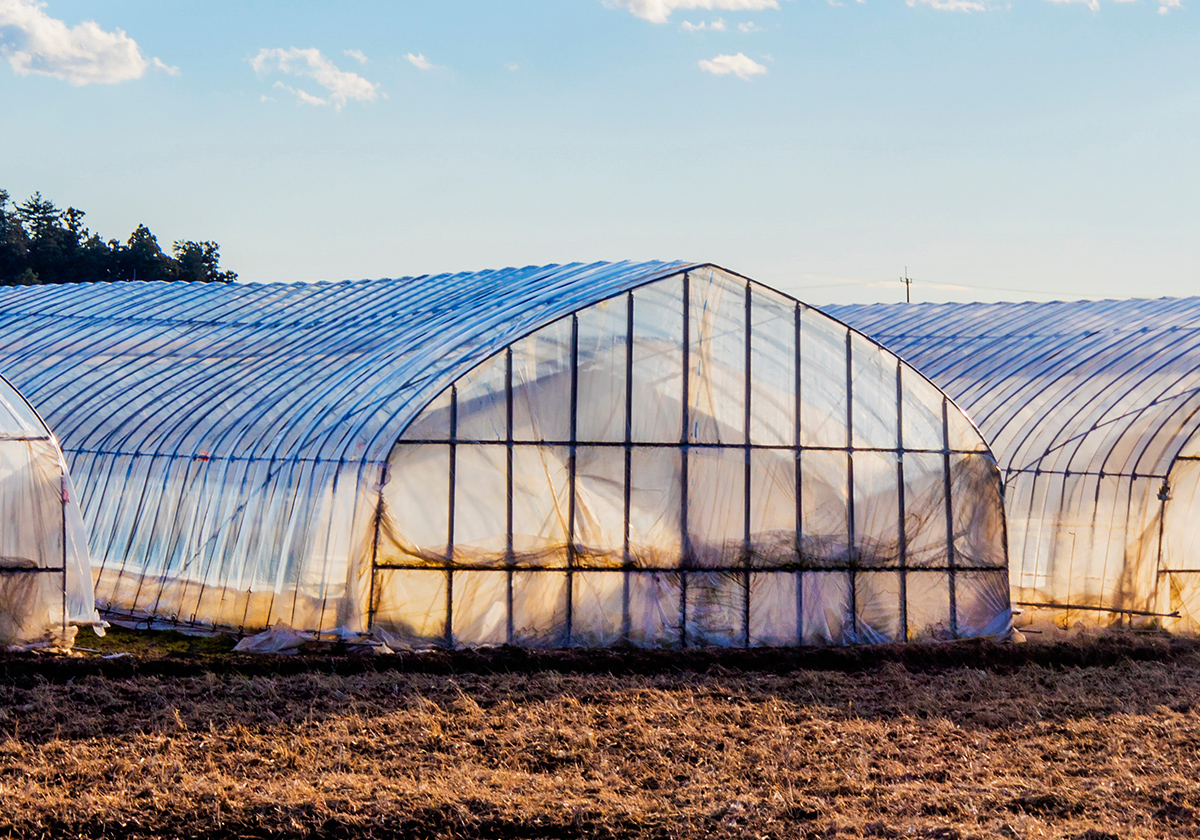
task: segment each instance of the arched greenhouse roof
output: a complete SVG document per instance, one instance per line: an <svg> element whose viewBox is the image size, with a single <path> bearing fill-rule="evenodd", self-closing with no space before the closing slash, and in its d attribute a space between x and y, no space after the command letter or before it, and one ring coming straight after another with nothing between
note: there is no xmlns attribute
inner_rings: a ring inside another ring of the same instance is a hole
<svg viewBox="0 0 1200 840"><path fill-rule="evenodd" d="M897 356L821 312L710 263L654 262L577 264L386 280L288 285L133 283L10 288L0 291L0 362L59 430L83 486L98 598L110 615L195 626L260 629L281 620L312 631L357 633L377 625L452 644L590 639L605 645L624 635L653 645L703 637L791 642L1003 634L1010 619L999 475L982 437L945 395ZM592 606L576 614L576 594Z"/></svg>
<svg viewBox="0 0 1200 840"><path fill-rule="evenodd" d="M1200 297L1040 303L881 304L825 307L826 312L858 328L914 365L954 398L980 427L1009 477L1020 472L1165 477L1176 454L1200 425Z"/></svg>
<svg viewBox="0 0 1200 840"><path fill-rule="evenodd" d="M378 280L292 284L98 283L3 288L0 292L0 365L38 402L71 451L138 454L195 454L202 457L380 461L412 418L451 381L518 338L581 307L699 265L681 262L619 262L544 266Z"/></svg>

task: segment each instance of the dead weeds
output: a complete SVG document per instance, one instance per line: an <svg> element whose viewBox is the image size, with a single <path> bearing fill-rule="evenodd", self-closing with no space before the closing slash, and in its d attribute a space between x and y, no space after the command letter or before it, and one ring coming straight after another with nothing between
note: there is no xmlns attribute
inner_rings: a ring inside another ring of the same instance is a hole
<svg viewBox="0 0 1200 840"><path fill-rule="evenodd" d="M1200 644L1163 637L1121 637L1057 645L953 645L824 651L538 653L500 650L354 659L343 657L251 659L183 650L116 660L51 660L12 655L0 659L0 836L108 838L685 837L1073 838L1097 840L1200 836Z"/></svg>

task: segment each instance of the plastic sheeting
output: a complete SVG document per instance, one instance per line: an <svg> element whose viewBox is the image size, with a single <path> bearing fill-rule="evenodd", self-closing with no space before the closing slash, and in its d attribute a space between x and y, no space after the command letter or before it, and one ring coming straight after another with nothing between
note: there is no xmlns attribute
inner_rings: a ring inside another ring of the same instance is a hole
<svg viewBox="0 0 1200 840"><path fill-rule="evenodd" d="M1066 627L1078 623L1161 622L1171 630L1200 632L1200 546L1194 525L1200 512L1200 441L1200 298L1057 303L881 305L830 307L829 311L877 339L922 370L959 403L978 424L998 456L1005 478L1013 599L1027 610L1023 623L1052 621Z"/></svg>
<svg viewBox="0 0 1200 840"><path fill-rule="evenodd" d="M870 642L1005 634L1009 621L1003 515L996 467L977 431L939 391L890 353L817 311L714 267L703 267L640 287L557 319L482 362L437 396L405 432L390 455L376 551L372 609L376 625L411 644L633 645L783 645Z"/></svg>
<svg viewBox="0 0 1200 840"><path fill-rule="evenodd" d="M74 624L99 622L93 601L92 582L83 523L59 447L36 413L8 382L0 377L0 520L0 645L49 643L69 647L74 637Z"/></svg>
<svg viewBox="0 0 1200 840"><path fill-rule="evenodd" d="M796 302L712 267L679 263L600 263L317 285L93 284L0 289L1 364L49 416L82 487L99 602L115 616L252 632L284 622L300 630L342 636L376 627L416 642L564 644L795 643L1003 633L1008 621L1004 576L1002 517L995 468L977 431L933 386L871 342Z"/></svg>

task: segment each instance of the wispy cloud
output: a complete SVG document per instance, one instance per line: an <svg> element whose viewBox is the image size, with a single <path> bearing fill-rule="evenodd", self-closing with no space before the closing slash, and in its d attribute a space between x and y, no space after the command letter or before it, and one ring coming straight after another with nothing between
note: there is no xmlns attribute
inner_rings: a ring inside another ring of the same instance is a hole
<svg viewBox="0 0 1200 840"><path fill-rule="evenodd" d="M364 65L368 63L368 58L363 52L357 49L346 49L343 54L355 60L360 64Z"/></svg>
<svg viewBox="0 0 1200 840"><path fill-rule="evenodd" d="M735 55L719 55L710 60L701 60L698 64L703 71L720 76L732 74L743 80L749 81L753 76L768 73L767 68L739 52Z"/></svg>
<svg viewBox="0 0 1200 840"><path fill-rule="evenodd" d="M750 33L766 31L765 27L760 26L753 22L738 23L738 30L743 33Z"/></svg>
<svg viewBox="0 0 1200 840"><path fill-rule="evenodd" d="M158 70L165 73L170 76L175 77L179 76L181 74L180 67L168 65L156 57L152 59L153 66Z"/></svg>
<svg viewBox="0 0 1200 840"><path fill-rule="evenodd" d="M778 0L603 0L609 7L626 9L639 18L655 23L666 23L675 9L685 10L692 9L739 11L755 11L779 8Z"/></svg>
<svg viewBox="0 0 1200 840"><path fill-rule="evenodd" d="M404 56L413 66L420 70L424 71L434 69L436 66L427 59L423 53L409 53Z"/></svg>
<svg viewBox="0 0 1200 840"><path fill-rule="evenodd" d="M309 78L328 92L326 96L318 96L310 92L276 81L275 86L291 93L304 103L314 105L327 105L332 103L339 111L348 100L373 101L380 96L379 86L352 72L341 70L316 48L303 49L293 48L288 49L276 48L263 48L249 63L261 77L275 72L299 78Z"/></svg>
<svg viewBox="0 0 1200 840"><path fill-rule="evenodd" d="M1099 4L1098 0L1049 0L1049 2L1062 5L1069 4L1081 4L1086 6L1092 11L1099 11Z"/></svg>
<svg viewBox="0 0 1200 840"><path fill-rule="evenodd" d="M941 11L981 12L986 11L986 4L977 0L905 0L908 6L926 5ZM1051 2L1079 2L1079 0L1051 0ZM1095 2L1095 0L1082 0L1086 2Z"/></svg>
<svg viewBox="0 0 1200 840"><path fill-rule="evenodd" d="M504 65L505 69L509 70L511 72L515 72L520 69L520 65L515 62L509 62Z"/></svg>
<svg viewBox="0 0 1200 840"><path fill-rule="evenodd" d="M1169 14L1172 10L1184 8L1183 0L1157 0L1157 10L1158 14L1163 15ZM1100 8L1099 0L1048 0L1050 2L1058 4L1077 4L1086 6L1091 12L1098 12ZM1114 2L1123 4L1128 3L1137 2L1137 0L1111 0Z"/></svg>
<svg viewBox="0 0 1200 840"><path fill-rule="evenodd" d="M76 86L98 83L109 84L141 78L149 65L136 42L120 29L107 31L90 19L71 28L63 21L45 14L46 3L35 0L0 0L0 56L7 60L18 75L41 75L59 79Z"/></svg>
<svg viewBox="0 0 1200 840"><path fill-rule="evenodd" d="M702 21L698 23L694 23L687 21L683 21L680 26L682 31L692 32L708 30L720 32L726 31L726 23L723 18L718 18L712 21Z"/></svg>

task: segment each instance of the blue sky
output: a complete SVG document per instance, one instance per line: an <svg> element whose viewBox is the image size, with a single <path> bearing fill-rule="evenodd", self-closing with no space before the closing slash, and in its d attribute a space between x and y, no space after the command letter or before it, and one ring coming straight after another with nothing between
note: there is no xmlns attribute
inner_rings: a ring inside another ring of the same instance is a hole
<svg viewBox="0 0 1200 840"><path fill-rule="evenodd" d="M217 240L224 264L249 281L345 279L595 259L683 259L716 262L816 303L904 299L899 277L908 267L917 300L1158 296L1200 294L1200 32L1193 0L1054 2L1043 0L416 0L326 2L237 0L0 0L0 185L21 200L37 189L56 203L81 207L94 231L120 239L145 222L164 245L177 238Z"/></svg>

